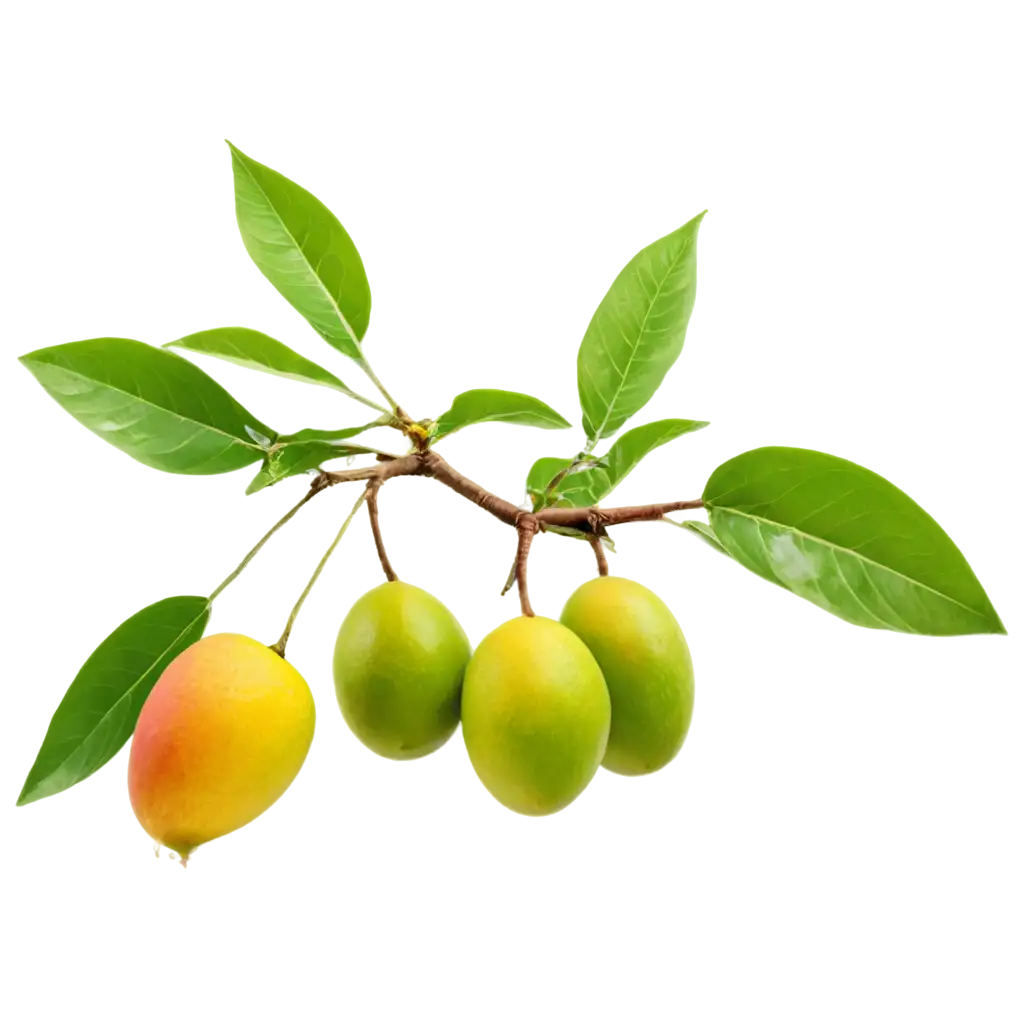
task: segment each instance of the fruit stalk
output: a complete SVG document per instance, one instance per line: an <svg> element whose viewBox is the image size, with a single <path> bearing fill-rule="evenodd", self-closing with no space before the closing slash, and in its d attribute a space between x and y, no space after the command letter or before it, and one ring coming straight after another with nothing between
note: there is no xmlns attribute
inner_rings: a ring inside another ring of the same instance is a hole
<svg viewBox="0 0 1024 1024"><path fill-rule="evenodd" d="M318 579L330 557L340 542L359 509L366 499L367 492L363 491L339 530L336 536L316 567L308 583L295 604L280 638L270 649L284 659L287 644L292 628L304 602Z"/></svg>
<svg viewBox="0 0 1024 1024"><path fill-rule="evenodd" d="M523 514L517 524L518 543L515 574L518 587L522 614L530 618L535 615L528 596L527 577L527 565L529 553L534 537L539 529L535 516Z"/></svg>
<svg viewBox="0 0 1024 1024"><path fill-rule="evenodd" d="M389 582L394 582L399 579L387 555L384 545L379 522L378 503L377 498L381 483L375 480L371 480L366 489L366 502L369 514L373 539L383 570Z"/></svg>
<svg viewBox="0 0 1024 1024"><path fill-rule="evenodd" d="M601 538L598 533L590 533L588 537L596 558L599 575L603 577L609 575L609 567Z"/></svg>
<svg viewBox="0 0 1024 1024"><path fill-rule="evenodd" d="M229 585L235 580L272 536L294 516L297 512L323 488L323 484L318 484L318 477L302 499L285 514L282 518L278 520L246 555L236 568L221 582L211 594L209 598L210 603Z"/></svg>

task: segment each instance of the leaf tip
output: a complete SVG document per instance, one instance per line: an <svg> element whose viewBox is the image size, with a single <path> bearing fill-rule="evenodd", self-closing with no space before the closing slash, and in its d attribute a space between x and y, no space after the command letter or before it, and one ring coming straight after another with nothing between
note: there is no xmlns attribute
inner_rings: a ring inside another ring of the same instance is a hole
<svg viewBox="0 0 1024 1024"><path fill-rule="evenodd" d="M233 162L242 162L246 155L228 139L224 139L224 142L228 145Z"/></svg>

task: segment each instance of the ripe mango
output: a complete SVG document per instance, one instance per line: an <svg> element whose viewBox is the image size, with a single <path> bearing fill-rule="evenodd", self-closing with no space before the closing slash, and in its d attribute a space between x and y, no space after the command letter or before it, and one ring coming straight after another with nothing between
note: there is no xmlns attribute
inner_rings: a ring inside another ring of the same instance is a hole
<svg viewBox="0 0 1024 1024"><path fill-rule="evenodd" d="M631 580L609 576L592 579L578 588L566 603L560 621L586 644L602 670L611 698L611 728L603 767L625 776L651 773L667 765L681 749L692 720L694 697L694 673L690 653L681 628L667 606L653 592Z"/></svg>
<svg viewBox="0 0 1024 1024"><path fill-rule="evenodd" d="M546 617L520 617L502 624L481 642L467 669L462 698L463 733L469 757L478 776L494 797L507 807L524 815L546 815L560 810L575 800L590 782L602 761L608 736L611 710L608 692L598 664L583 643L569 629Z"/></svg>
<svg viewBox="0 0 1024 1024"><path fill-rule="evenodd" d="M336 694L344 718L355 735L370 749L385 757L400 760L419 758L439 749L450 737L458 725L461 686L472 648L461 626L445 605L424 590L404 582L390 581L367 592L355 603L341 625L336 642L333 665Z"/></svg>
<svg viewBox="0 0 1024 1024"><path fill-rule="evenodd" d="M128 773L130 801L140 824L156 841L187 858L197 846L242 827L263 813L283 794L299 772L312 742L316 712L309 687L293 666L261 643L240 634L224 633L206 637L185 650L165 669L142 708L132 740Z"/></svg>

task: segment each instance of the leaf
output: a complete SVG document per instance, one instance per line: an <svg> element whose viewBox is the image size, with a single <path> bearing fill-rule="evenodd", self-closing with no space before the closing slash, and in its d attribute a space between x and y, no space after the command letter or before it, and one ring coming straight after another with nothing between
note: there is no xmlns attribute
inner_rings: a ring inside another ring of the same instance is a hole
<svg viewBox="0 0 1024 1024"><path fill-rule="evenodd" d="M672 419L674 420L655 420L650 423L643 423L639 426L627 431L612 444L604 460L608 463L608 476L613 484L618 482L642 459L658 446L696 429L700 425L690 420Z"/></svg>
<svg viewBox="0 0 1024 1024"><path fill-rule="evenodd" d="M55 400L84 426L143 464L163 471L186 474L215 474L237 469L258 460L263 452L250 431L273 438L275 434L238 403L226 390L192 363L174 353L129 339L99 338L37 350L19 359Z"/></svg>
<svg viewBox="0 0 1024 1024"><path fill-rule="evenodd" d="M371 304L370 290L361 259L351 238L331 211L312 194L279 173L245 155L229 142L233 167L237 222L247 251L265 277L329 344L361 364L363 360L360 344L368 326Z"/></svg>
<svg viewBox="0 0 1024 1024"><path fill-rule="evenodd" d="M450 409L438 418L434 431L435 441L473 423L494 421L552 429L569 428L570 423L542 401L521 393L492 389L478 389L464 392L455 398Z"/></svg>
<svg viewBox="0 0 1024 1024"><path fill-rule="evenodd" d="M593 441L611 436L651 399L682 350L696 292L696 240L703 213L680 228L642 250L620 272L594 314L579 349L577 364L578 385L585 432Z"/></svg>
<svg viewBox="0 0 1024 1024"><path fill-rule="evenodd" d="M259 331L241 327L221 327L186 335L181 341L167 347L188 359L212 362L215 366L249 376L268 377L274 381L291 381L319 391L348 391L343 382L332 373L279 341Z"/></svg>
<svg viewBox="0 0 1024 1024"><path fill-rule="evenodd" d="M549 486L556 476L571 467L574 460L549 457L544 457L536 461L528 472L526 487L528 496L534 504L534 511L539 509Z"/></svg>
<svg viewBox="0 0 1024 1024"><path fill-rule="evenodd" d="M705 547L718 554L727 556L730 562L735 561L722 546L722 542L715 536L712 530L704 526L699 526L691 522L672 523L673 530L684 530L697 539L701 546Z"/></svg>
<svg viewBox="0 0 1024 1024"><path fill-rule="evenodd" d="M560 504L572 507L586 507L598 504L612 492L625 478L651 451L676 438L707 426L707 422L680 419L658 421L635 428L623 435L601 459L602 466L581 469L564 477L557 486L556 490L560 498ZM541 462L561 463L539 490L543 493L554 478L565 466L564 460L540 460L534 466L528 479L528 492L531 478L538 477L546 470L539 468Z"/></svg>
<svg viewBox="0 0 1024 1024"><path fill-rule="evenodd" d="M713 530L728 552L748 569L856 625L934 635L1006 632L968 562L939 525L907 495L878 475L851 462L819 452L797 448L765 447L738 456L714 470L703 495Z"/></svg>
<svg viewBox="0 0 1024 1024"><path fill-rule="evenodd" d="M279 450L268 455L266 464L257 476L257 486L266 486L290 476L299 476L308 469L321 469L331 463L357 455L370 455L370 450L354 444L334 443L323 441L309 440L287 444Z"/></svg>
<svg viewBox="0 0 1024 1024"><path fill-rule="evenodd" d="M278 444L293 444L308 441L319 441L334 442L344 440L358 435L372 428L386 425L392 421L390 415L386 415L375 420L359 426L334 430L305 429L292 434L279 435ZM367 451L376 451L376 449L367 449Z"/></svg>
<svg viewBox="0 0 1024 1024"><path fill-rule="evenodd" d="M17 803L22 805L56 794L87 778L113 757L132 734L143 703L166 667L175 657L202 636L211 611L206 597L185 596L169 598L148 606L125 621L104 640L83 665L56 710Z"/></svg>

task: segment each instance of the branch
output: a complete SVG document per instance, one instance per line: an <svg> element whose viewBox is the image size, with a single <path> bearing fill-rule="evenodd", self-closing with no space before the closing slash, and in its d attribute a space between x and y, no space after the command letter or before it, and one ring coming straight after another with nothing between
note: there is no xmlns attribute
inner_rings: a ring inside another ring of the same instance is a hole
<svg viewBox="0 0 1024 1024"><path fill-rule="evenodd" d="M323 472L314 482L314 488L318 489L349 481L368 481L367 494L377 550L389 579L395 578L383 548L376 512L376 493L384 482L398 476L424 475L432 477L480 507L501 521L516 528L519 536L519 545L514 571L503 593L509 589L513 579L518 583L523 614L532 615L526 585L526 562L534 536L549 526L575 529L589 536L597 558L599 574L607 576L608 568L600 538L606 533L607 527L632 522L661 520L670 512L703 508L702 499L612 508L594 506L579 508L546 508L531 513L488 491L456 470L431 448L394 458L385 457L374 466L336 472Z"/></svg>
<svg viewBox="0 0 1024 1024"><path fill-rule="evenodd" d="M398 577L394 570L386 553L380 528L377 498L381 482L375 479L369 482L366 491L366 503L368 508L372 532L378 556L387 579L392 582L397 581Z"/></svg>
<svg viewBox="0 0 1024 1024"><path fill-rule="evenodd" d="M683 501L637 506L629 506L607 509L596 506L580 508L550 508L539 511L536 515L539 522L544 525L571 527L587 532L597 532L606 527L630 522L658 520L670 512L704 507L702 499Z"/></svg>
<svg viewBox="0 0 1024 1024"><path fill-rule="evenodd" d="M382 484L393 477L409 475L420 475L426 473L420 453L414 453L395 458L386 457L374 465L339 471L323 471L314 481L314 486L327 487L340 483L355 481L376 480Z"/></svg>
<svg viewBox="0 0 1024 1024"><path fill-rule="evenodd" d="M517 526L524 515L524 510L485 489L456 470L432 449L380 461L376 465L343 471L323 472L314 482L314 488L319 489L343 482L371 480L381 484L394 477L416 475L431 476L510 526ZM607 509L596 506L576 508L547 508L530 514L542 530L547 526L571 527L586 533L599 533L609 526L632 522L658 520L670 512L703 508L703 500L697 499L637 506L627 506Z"/></svg>
<svg viewBox="0 0 1024 1024"><path fill-rule="evenodd" d="M519 519L523 514L523 510L465 477L451 466L432 449L417 457L421 460L425 472L510 526L516 526Z"/></svg>

